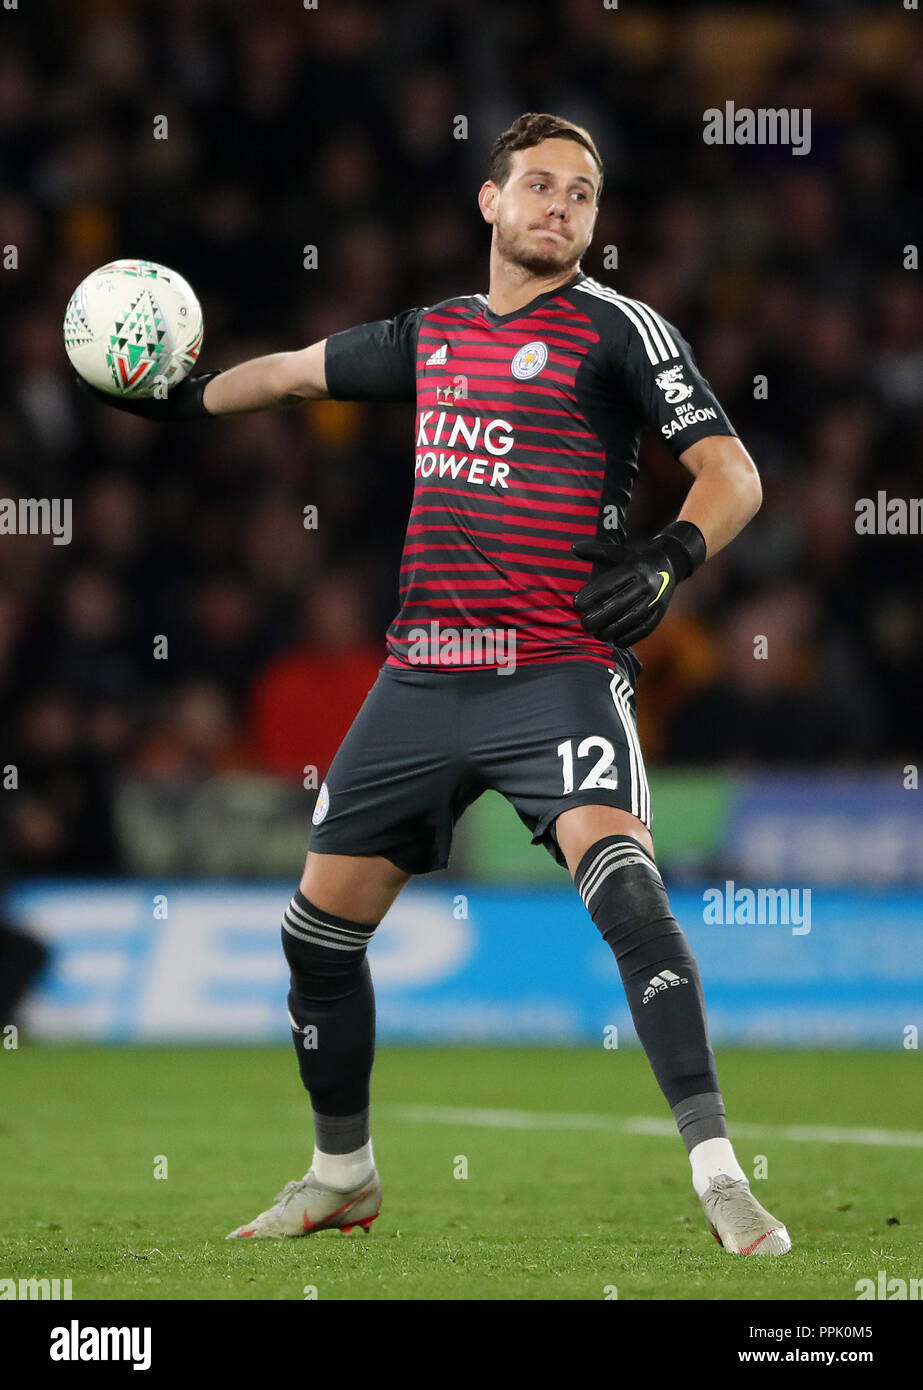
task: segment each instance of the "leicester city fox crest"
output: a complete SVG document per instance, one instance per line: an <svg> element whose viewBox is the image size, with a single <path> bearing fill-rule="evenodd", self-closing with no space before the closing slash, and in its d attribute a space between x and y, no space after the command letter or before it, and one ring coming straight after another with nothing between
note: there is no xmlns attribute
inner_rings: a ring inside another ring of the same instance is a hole
<svg viewBox="0 0 923 1390"><path fill-rule="evenodd" d="M518 380L526 380L538 374L548 361L548 347L543 341L534 341L519 348L511 362L511 374Z"/></svg>
<svg viewBox="0 0 923 1390"><path fill-rule="evenodd" d="M326 781L324 781L320 789L312 816L312 821L314 825L319 825L325 818L329 809L329 793Z"/></svg>

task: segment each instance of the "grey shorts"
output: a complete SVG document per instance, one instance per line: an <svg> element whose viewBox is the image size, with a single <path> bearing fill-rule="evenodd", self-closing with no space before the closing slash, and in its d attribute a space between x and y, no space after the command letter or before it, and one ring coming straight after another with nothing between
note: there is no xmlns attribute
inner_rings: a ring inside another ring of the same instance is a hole
<svg viewBox="0 0 923 1390"><path fill-rule="evenodd" d="M424 873L447 867L454 826L465 809L489 788L509 799L537 843L542 843L560 864L565 863L553 832L557 815L579 805L605 804L627 811L651 827L650 796L637 734L634 691L625 669L615 660L608 666L583 659L521 666L506 675L493 670L430 671L385 664L336 754L318 797L310 848L318 853L384 856L408 874Z"/></svg>

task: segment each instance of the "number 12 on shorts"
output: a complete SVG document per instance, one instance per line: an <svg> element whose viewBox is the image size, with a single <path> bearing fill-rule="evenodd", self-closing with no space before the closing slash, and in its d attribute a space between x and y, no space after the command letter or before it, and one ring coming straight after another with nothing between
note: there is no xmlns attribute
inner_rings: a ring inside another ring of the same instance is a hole
<svg viewBox="0 0 923 1390"><path fill-rule="evenodd" d="M574 753L574 740L566 740L559 745L556 751L562 761L563 791L567 795L575 790L575 760L589 758L596 750L600 750L600 755L577 788L581 791L598 788L616 790L618 785L615 749L611 742L602 736L589 736L581 740Z"/></svg>

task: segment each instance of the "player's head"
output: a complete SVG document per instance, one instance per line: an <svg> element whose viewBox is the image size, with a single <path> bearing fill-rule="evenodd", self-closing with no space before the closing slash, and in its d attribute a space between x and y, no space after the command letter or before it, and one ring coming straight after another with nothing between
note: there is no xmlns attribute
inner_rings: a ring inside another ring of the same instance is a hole
<svg viewBox="0 0 923 1390"><path fill-rule="evenodd" d="M534 275L552 276L576 266L592 240L603 181L603 164L593 139L584 128L550 113L528 113L521 116L495 140L491 151L488 176L479 193L479 206L486 221L493 226L494 245L502 257Z"/></svg>

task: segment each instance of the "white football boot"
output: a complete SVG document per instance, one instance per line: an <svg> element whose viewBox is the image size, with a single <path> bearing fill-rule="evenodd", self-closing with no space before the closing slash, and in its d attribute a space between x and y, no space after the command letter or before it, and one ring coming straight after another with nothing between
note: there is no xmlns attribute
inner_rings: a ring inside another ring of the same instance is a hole
<svg viewBox="0 0 923 1390"><path fill-rule="evenodd" d="M780 1255L791 1251L791 1240L785 1226L761 1206L751 1192L747 1179L733 1179L720 1173L712 1181L708 1189L699 1199L714 1237L730 1253L746 1255Z"/></svg>
<svg viewBox="0 0 923 1390"><path fill-rule="evenodd" d="M382 1192L380 1179L376 1170L361 1184L349 1191L334 1190L321 1184L310 1170L303 1179L290 1181L277 1197L274 1205L250 1222L229 1233L226 1238L267 1238L298 1237L322 1230L339 1228L347 1235L357 1224L366 1232L380 1213Z"/></svg>

